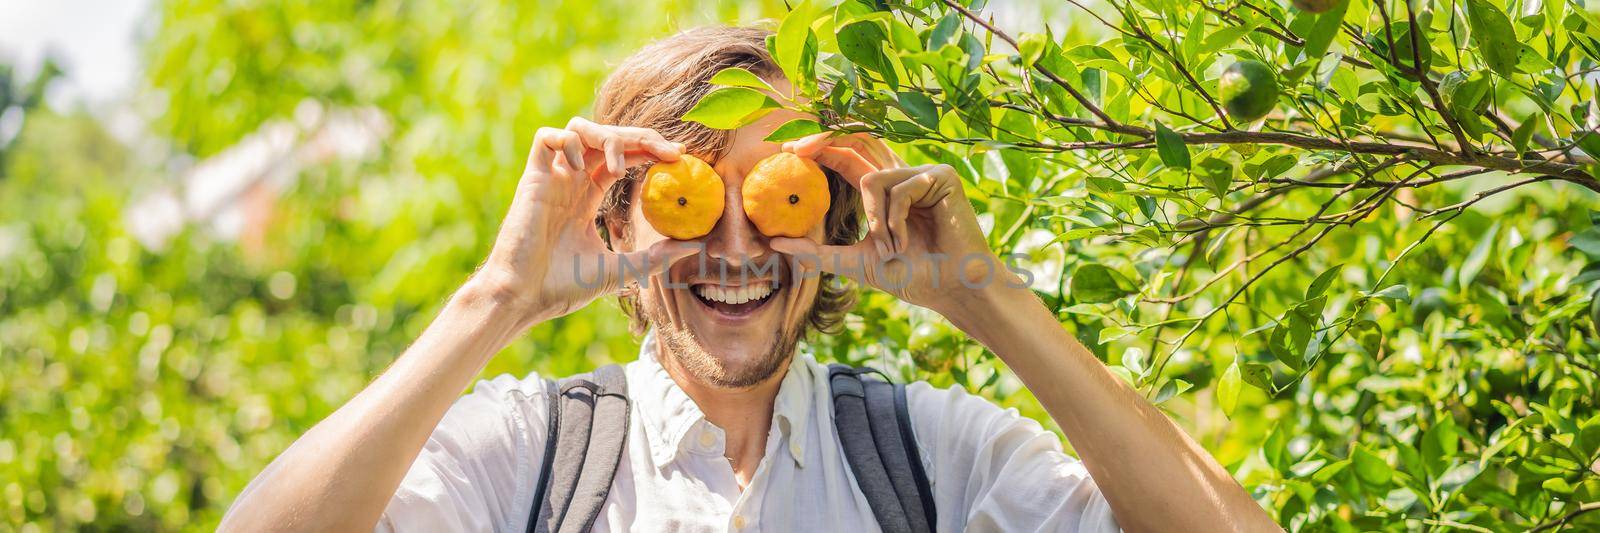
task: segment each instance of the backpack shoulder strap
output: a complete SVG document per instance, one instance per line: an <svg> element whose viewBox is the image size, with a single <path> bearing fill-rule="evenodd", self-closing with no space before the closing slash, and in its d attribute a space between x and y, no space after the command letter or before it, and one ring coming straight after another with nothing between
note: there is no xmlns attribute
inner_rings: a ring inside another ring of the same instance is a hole
<svg viewBox="0 0 1600 533"><path fill-rule="evenodd" d="M904 386L862 376L877 371L870 368L854 368L836 364L829 367L829 382L833 402L835 427L858 487L864 494L882 530L889 533L910 533L931 532L937 522L931 487L922 464L910 422Z"/></svg>
<svg viewBox="0 0 1600 533"><path fill-rule="evenodd" d="M589 374L576 375L556 382L546 381L550 404L548 418L550 422L542 468L532 505L527 532L532 533L564 533L590 531L607 497L626 445L631 407L622 368L610 364Z"/></svg>

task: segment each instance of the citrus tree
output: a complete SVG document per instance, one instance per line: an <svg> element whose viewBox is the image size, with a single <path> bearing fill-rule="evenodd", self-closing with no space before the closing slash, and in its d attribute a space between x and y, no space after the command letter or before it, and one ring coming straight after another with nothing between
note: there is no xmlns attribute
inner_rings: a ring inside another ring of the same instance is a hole
<svg viewBox="0 0 1600 533"><path fill-rule="evenodd" d="M1000 249L1028 254L1039 273L1033 285L1069 328L1158 404L1209 387L1176 411L1226 441L1219 451L1289 529L1534 528L1600 524L1584 514L1600 508L1599 301L1600 231L1590 219L1597 181L1600 12L1568 1L1210 0L1071 0L1070 24L1026 33L1007 30L985 13L982 0L801 2L782 20L768 47L796 87L794 95L775 95L749 73L730 69L688 117L718 128L735 128L779 106L807 111L819 119L788 122L771 141L823 131L868 132L896 142L925 162L947 163L962 171ZM887 340L910 355L916 371L1005 394L995 360L933 318L870 305L859 337L832 343L843 356L864 340Z"/></svg>

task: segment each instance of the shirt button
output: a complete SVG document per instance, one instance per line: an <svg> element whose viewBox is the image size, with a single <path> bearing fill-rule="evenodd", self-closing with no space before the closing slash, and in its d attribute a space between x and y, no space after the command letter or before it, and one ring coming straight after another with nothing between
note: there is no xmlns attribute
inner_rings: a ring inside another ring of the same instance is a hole
<svg viewBox="0 0 1600 533"><path fill-rule="evenodd" d="M716 438L712 432L708 431L703 431L700 433L699 442L705 448L710 449L715 444Z"/></svg>
<svg viewBox="0 0 1600 533"><path fill-rule="evenodd" d="M743 529L746 524L745 518L741 515L735 515L733 519L733 527L736 529Z"/></svg>

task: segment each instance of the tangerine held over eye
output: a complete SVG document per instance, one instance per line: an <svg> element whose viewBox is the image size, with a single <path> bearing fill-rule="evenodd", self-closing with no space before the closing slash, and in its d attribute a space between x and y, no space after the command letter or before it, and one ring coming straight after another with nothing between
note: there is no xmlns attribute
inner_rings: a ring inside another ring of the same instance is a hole
<svg viewBox="0 0 1600 533"><path fill-rule="evenodd" d="M823 220L831 204L831 200L826 176L816 162L788 152L779 152L760 161L744 179L741 189L743 208L746 215L761 233L769 237L804 237Z"/></svg>
<svg viewBox="0 0 1600 533"><path fill-rule="evenodd" d="M678 161L657 163L651 166L642 182L640 195L641 209L647 222L662 235L679 240L687 240L701 237L709 233L720 218L725 207L725 189L721 177L715 173L709 165L699 158L685 154Z"/></svg>

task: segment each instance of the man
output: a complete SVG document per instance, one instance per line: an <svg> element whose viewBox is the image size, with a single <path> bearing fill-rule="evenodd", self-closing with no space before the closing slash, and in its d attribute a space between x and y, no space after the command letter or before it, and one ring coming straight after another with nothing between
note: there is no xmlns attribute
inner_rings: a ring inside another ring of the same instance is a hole
<svg viewBox="0 0 1600 533"><path fill-rule="evenodd" d="M744 66L784 93L790 88L764 49L765 31L745 28L709 28L687 32L656 43L623 62L598 94L597 123L574 118L565 129L539 129L512 204L488 259L409 349L381 377L294 443L247 487L224 520L223 529L324 530L527 530L546 459L550 394L540 378L500 376L459 395L493 355L532 325L570 313L603 296L619 293L637 325L650 328L639 357L625 369L630 405L626 443L594 530L873 531L879 524L850 467L834 424L827 369L795 348L808 329L826 335L849 305L849 292L830 283L831 269L938 313L1003 359L1057 422L1084 461L1065 456L1057 440L1037 424L963 392L913 384L905 392L911 432L930 483L938 530L1169 531L1273 530L1277 527L1215 460L1089 353L988 249L956 173L947 166L906 167L892 151L871 137L818 135L780 146L762 141L776 126L798 115L780 110L739 131L722 132L678 120L708 90L707 79L725 67ZM741 210L740 183L756 162L782 149L813 160L831 171L833 204L825 221L804 238L764 238ZM687 153L706 159L726 183L726 208L712 232L691 246L663 237L644 221L637 201L641 169ZM975 258L944 268L908 268L890 258ZM645 279L628 279L622 262L663 266Z"/></svg>

